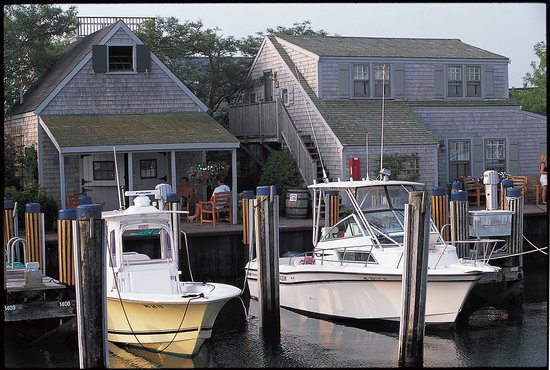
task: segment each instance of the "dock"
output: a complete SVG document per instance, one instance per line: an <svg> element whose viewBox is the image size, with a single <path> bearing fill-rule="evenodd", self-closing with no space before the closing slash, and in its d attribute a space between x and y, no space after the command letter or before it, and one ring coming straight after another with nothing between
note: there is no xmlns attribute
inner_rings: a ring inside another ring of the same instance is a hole
<svg viewBox="0 0 550 370"><path fill-rule="evenodd" d="M231 284L240 287L244 287L244 267L248 259L248 248L243 243L243 224L218 223L215 227L210 224L190 223L181 221L182 242L179 258L183 279L191 279L191 274L196 281L217 281ZM35 286L24 286L24 268L7 269L7 283L4 322L9 322L57 318L68 318L76 316L76 304L73 287L58 282L57 233L46 233L45 239L46 247L46 270L50 276L42 276L42 283ZM280 242L280 256L289 251L305 252L313 250L312 233L312 218L292 219L281 217L279 222ZM524 234L527 239L539 247L548 246L548 219L547 206L526 203L524 207ZM535 249L524 242L525 250ZM191 266L191 273L187 267L188 258ZM470 210L483 209L471 206Z"/></svg>

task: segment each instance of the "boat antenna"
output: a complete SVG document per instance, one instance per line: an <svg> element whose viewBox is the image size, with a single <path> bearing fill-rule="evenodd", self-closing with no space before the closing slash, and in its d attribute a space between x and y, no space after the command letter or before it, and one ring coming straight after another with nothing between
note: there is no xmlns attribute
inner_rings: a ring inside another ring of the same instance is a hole
<svg viewBox="0 0 550 370"><path fill-rule="evenodd" d="M369 160L368 147L368 131L366 134L366 140L365 144L366 148L366 179L369 180L369 166L368 158Z"/></svg>
<svg viewBox="0 0 550 370"><path fill-rule="evenodd" d="M308 107L307 102L305 99L305 90L303 90L302 98L304 102L306 109L309 121L313 135L315 143L316 148L318 153L321 166L323 175L323 182L328 183L329 181L327 174L326 174L322 158L318 144L315 132ZM297 78L299 83L300 83L300 76L296 66L294 66Z"/></svg>
<svg viewBox="0 0 550 370"><path fill-rule="evenodd" d="M381 146L380 163L380 169L382 172L383 166L383 150L384 128L384 115L385 93L385 74L386 66L384 63L382 66L382 102L381 123L381 141L380 148Z"/></svg>
<svg viewBox="0 0 550 370"><path fill-rule="evenodd" d="M119 205L119 209L124 209L122 204L121 197L121 193L119 180L119 176L117 163L116 148L117 147L113 146L114 157L115 173L117 186L118 198Z"/></svg>

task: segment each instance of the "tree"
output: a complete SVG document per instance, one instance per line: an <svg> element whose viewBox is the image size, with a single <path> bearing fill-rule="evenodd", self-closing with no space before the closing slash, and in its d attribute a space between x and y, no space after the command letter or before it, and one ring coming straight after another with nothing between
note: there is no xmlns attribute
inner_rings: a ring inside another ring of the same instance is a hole
<svg viewBox="0 0 550 370"><path fill-rule="evenodd" d="M534 46L535 55L540 59L538 65L534 60L531 63L532 72L527 72L523 79L523 89L513 90L511 95L515 97L525 110L541 114L546 115L546 109L547 105L546 100L546 80L546 41L541 41Z"/></svg>
<svg viewBox="0 0 550 370"><path fill-rule="evenodd" d="M18 101L21 90L27 90L56 62L66 49L69 44L68 38L77 28L76 10L74 6L65 11L47 4L28 4L22 5L4 5L4 113L7 113L14 103Z"/></svg>

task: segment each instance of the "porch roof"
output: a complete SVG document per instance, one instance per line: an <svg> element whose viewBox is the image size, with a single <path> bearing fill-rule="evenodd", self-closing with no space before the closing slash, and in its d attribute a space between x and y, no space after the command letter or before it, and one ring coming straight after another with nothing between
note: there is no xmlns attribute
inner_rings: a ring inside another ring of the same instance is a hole
<svg viewBox="0 0 550 370"><path fill-rule="evenodd" d="M41 116L41 124L54 144L60 152L65 154L74 153L112 151L114 145L118 151L157 150L228 149L238 148L239 140L213 119L205 113L173 113L171 114L135 114L113 115L71 115Z"/></svg>

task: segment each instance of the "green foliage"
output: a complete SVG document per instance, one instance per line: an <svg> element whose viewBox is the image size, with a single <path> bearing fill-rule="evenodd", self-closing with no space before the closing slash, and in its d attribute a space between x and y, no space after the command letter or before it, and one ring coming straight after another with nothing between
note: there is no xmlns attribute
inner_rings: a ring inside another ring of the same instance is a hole
<svg viewBox="0 0 550 370"><path fill-rule="evenodd" d="M4 6L4 113L8 112L15 102L19 100L20 90L28 90L59 58L67 48L69 35L75 31L77 27L76 11L74 6L65 11L48 4L13 4Z"/></svg>
<svg viewBox="0 0 550 370"><path fill-rule="evenodd" d="M532 60L531 64L532 72L527 72L523 79L523 85L524 89L511 90L512 96L517 99L522 106L524 110L544 115L546 115L547 104L546 67L546 41L541 41L534 46L535 55L540 59L538 64Z"/></svg>
<svg viewBox="0 0 550 370"><path fill-rule="evenodd" d="M8 200L12 200L18 203L17 207L19 227L24 229L24 217L26 204L31 203L40 203L40 212L44 213L45 231L54 231L57 227L58 209L55 199L46 192L43 188L38 185L36 181L32 180L25 184L21 190L18 190L14 187L4 187L4 199Z"/></svg>
<svg viewBox="0 0 550 370"><path fill-rule="evenodd" d="M296 187L301 185L302 179L295 159L291 153L287 150L281 150L271 152L259 181L259 186L275 186L278 196L279 194L280 214L282 215L286 214L286 193L288 188Z"/></svg>
<svg viewBox="0 0 550 370"><path fill-rule="evenodd" d="M38 163L36 150L33 145L26 147L23 152L21 150L17 150L15 139L12 135L6 134L4 144L4 186L12 186L20 190L24 183L31 181L38 182Z"/></svg>
<svg viewBox="0 0 550 370"><path fill-rule="evenodd" d="M283 27L278 25L276 29L270 28L266 29L268 33L276 35L293 35L316 36L326 36L329 34L323 30L314 31L311 27L311 21L305 20L301 22L295 22L291 28Z"/></svg>
<svg viewBox="0 0 550 370"><path fill-rule="evenodd" d="M390 180L418 181L419 177L419 157L418 153L405 154L395 153L383 154L383 166L391 170ZM380 170L380 157L378 157L378 164L376 168L376 174L378 174Z"/></svg>

